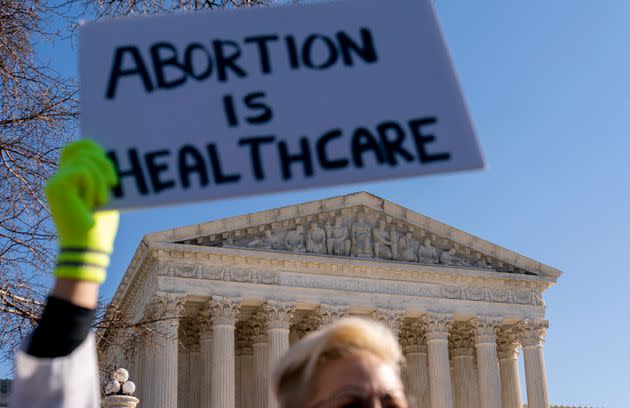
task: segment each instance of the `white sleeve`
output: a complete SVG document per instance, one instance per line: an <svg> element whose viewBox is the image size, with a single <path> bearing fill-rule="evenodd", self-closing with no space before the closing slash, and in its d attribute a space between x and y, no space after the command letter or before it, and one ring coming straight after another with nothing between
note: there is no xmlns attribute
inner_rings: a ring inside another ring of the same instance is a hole
<svg viewBox="0 0 630 408"><path fill-rule="evenodd" d="M25 351L19 351L16 356L16 377L12 387L9 402L9 408L100 408L100 395L95 340L91 333L84 342L68 356L53 358L39 358L28 355Z"/></svg>

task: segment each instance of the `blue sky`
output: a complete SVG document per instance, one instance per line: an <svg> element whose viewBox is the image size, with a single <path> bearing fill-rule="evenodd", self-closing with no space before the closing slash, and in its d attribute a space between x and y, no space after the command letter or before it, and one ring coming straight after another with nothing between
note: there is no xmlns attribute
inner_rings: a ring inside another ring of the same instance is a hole
<svg viewBox="0 0 630 408"><path fill-rule="evenodd" d="M625 0L518 1L514 0L438 0L435 5L490 168L483 171L340 187L213 202L123 214L109 276L102 292L111 297L139 241L145 233L357 191L367 191L550 265L565 272L557 284L546 293L547 315L551 322L545 352L551 401L555 404L607 407L627 407L630 359L625 344L630 335L628 322L630 273L630 228L628 180L630 169L630 3ZM42 56L64 73L76 74L76 50L65 43L39 45Z"/></svg>

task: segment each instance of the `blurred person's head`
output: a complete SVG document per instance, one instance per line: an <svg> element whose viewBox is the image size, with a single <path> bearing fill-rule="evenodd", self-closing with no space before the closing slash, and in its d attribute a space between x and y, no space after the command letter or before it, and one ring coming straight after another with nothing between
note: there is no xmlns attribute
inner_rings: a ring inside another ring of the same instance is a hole
<svg viewBox="0 0 630 408"><path fill-rule="evenodd" d="M273 388L281 408L299 407L304 408L408 408L401 377L401 366L404 361L399 344L391 331L383 325L374 321L358 318L345 318L309 335L295 344L278 362L275 367L272 380Z"/></svg>

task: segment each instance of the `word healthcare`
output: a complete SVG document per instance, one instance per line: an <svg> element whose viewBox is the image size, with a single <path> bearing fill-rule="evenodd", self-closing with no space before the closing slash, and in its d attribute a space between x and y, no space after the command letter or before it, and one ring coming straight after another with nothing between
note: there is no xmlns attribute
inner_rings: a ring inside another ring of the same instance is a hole
<svg viewBox="0 0 630 408"><path fill-rule="evenodd" d="M379 0L347 0L300 6L263 8L87 23L80 30L81 133L102 144L114 162L121 180L109 208L128 209L242 195L481 168L484 162L430 0L390 0L384 9Z"/></svg>
<svg viewBox="0 0 630 408"><path fill-rule="evenodd" d="M434 136L423 132L423 127L435 123L436 118L425 118L413 119L402 125L392 121L381 122L373 129L359 127L350 132L345 132L339 128L330 130L315 139L312 146L309 137L301 137L296 151L290 151L288 141L280 139L273 135L245 137L238 140L238 146L245 149L249 158L250 168L247 176L263 182L268 173L266 169L279 163L282 179L286 181L294 178L294 171L301 172L301 178L314 177L316 166L321 172L341 170L350 167L361 169L370 158L379 165L395 167L401 162L414 162L422 164L450 160L449 152L429 153L427 145L436 140ZM107 153L114 163L122 182L114 191L115 197L124 197L123 184L130 178L140 195L158 194L170 189L183 190L191 188L205 188L213 182L217 185L241 182L243 174L224 170L216 143L209 143L202 149L189 145L182 145L176 152L165 149L147 152L141 156L136 148L127 150L127 168L122 168L116 152ZM413 149L408 150L404 145L409 144L407 138L412 140ZM268 160L263 159L264 149L269 149ZM338 151L350 151L348 156L339 155ZM335 143L346 145L339 149L335 149Z"/></svg>

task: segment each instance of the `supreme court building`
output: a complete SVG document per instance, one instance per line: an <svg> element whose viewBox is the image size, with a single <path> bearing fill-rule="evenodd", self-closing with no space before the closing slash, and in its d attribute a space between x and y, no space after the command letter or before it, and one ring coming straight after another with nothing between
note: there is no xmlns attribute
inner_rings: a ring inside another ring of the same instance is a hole
<svg viewBox="0 0 630 408"><path fill-rule="evenodd" d="M543 294L562 273L553 268L375 196L363 192L208 222L146 235L137 250L112 301L133 321L149 321L158 314L169 318L153 319L157 335L154 346L126 357L118 351L104 350L105 359L128 368L137 385L142 408L273 408L277 406L268 390L270 366L297 340L331 321L350 315L378 319L396 332L406 357L405 385L419 407L444 408L521 408L523 404L517 359L523 358L528 408L549 408L543 346L547 327ZM134 340L131 336L122 342L132 348ZM125 335L105 330L104 337Z"/></svg>

